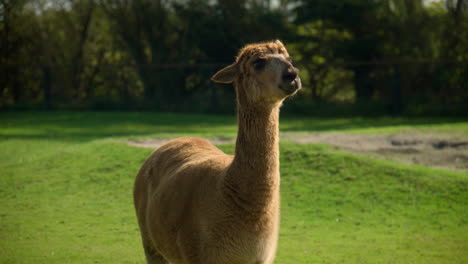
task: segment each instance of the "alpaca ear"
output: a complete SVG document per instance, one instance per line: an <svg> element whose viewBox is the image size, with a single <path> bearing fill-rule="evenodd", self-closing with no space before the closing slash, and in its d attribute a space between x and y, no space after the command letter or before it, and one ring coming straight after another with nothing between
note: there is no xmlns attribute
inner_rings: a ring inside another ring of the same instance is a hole
<svg viewBox="0 0 468 264"><path fill-rule="evenodd" d="M276 44L284 45L281 40L277 39L275 41Z"/></svg>
<svg viewBox="0 0 468 264"><path fill-rule="evenodd" d="M232 83L238 74L238 67L237 63L234 63L222 69L212 76L211 80L218 83Z"/></svg>

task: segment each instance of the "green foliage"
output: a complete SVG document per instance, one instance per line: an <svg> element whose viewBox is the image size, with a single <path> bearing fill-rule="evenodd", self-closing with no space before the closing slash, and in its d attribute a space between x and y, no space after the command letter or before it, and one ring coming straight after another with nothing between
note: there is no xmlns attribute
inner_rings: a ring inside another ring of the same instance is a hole
<svg viewBox="0 0 468 264"><path fill-rule="evenodd" d="M403 114L415 112L419 114L467 114L463 107L468 99L468 41L467 3L463 0L446 0L429 4L422 0L345 0L341 1L307 0L274 1L270 0L232 0L220 1L198 0L135 0L19 1L5 0L0 2L0 70L0 109L71 109L114 110L118 109L226 113L233 106L234 98L232 89L221 89L209 81L211 76L218 70L233 60L239 48L247 43L280 38L286 43L301 73L303 84L301 112L306 112L309 105L328 103L367 105L382 105L385 114Z"/></svg>
<svg viewBox="0 0 468 264"><path fill-rule="evenodd" d="M447 110L454 105L463 105L462 101L466 101L466 60L463 56L468 53L466 14L467 8L464 0L447 1L445 10L440 4L427 5L422 1L387 0L381 1L359 0L333 1L316 0L312 1L298 1L296 22L299 26L299 33L303 38L299 44L301 56L309 62L302 67L307 71L312 98L328 101L341 90L348 91L350 84L355 91L354 95L347 98L355 98L358 104L379 101L389 106L386 112L400 114L408 111L408 107L420 107L431 113L433 105L442 105ZM321 94L319 89L326 90L329 78L332 86L331 92ZM304 36L302 27L316 28ZM323 57L320 61L309 59L317 56ZM326 33L338 30L339 34L331 35ZM320 48L310 49L315 46Z"/></svg>
<svg viewBox="0 0 468 264"><path fill-rule="evenodd" d="M209 137L234 136L236 127L234 117L148 113L66 113L0 113L0 218L1 222L0 263L82 263L87 262L110 263L145 263L132 201L132 186L137 170L152 150L128 146L116 140L138 136L165 137L188 134ZM281 146L281 225L277 263L464 263L468 261L466 246L467 228L468 179L466 174L403 165L345 154L323 145L298 145L284 142ZM281 124L282 131L341 131L382 133L406 129L458 130L466 134L468 130L467 121L444 119L408 119L398 118L308 119L285 117ZM234 145L221 145L222 150L232 153Z"/></svg>

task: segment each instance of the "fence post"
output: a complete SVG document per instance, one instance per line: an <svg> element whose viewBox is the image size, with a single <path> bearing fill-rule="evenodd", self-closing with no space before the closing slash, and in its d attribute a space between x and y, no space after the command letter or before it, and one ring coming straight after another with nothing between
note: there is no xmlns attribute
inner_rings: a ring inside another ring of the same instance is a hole
<svg viewBox="0 0 468 264"><path fill-rule="evenodd" d="M42 84L44 95L44 106L46 110L50 110L51 108L51 85L50 70L48 66L43 65L42 68L43 75Z"/></svg>
<svg viewBox="0 0 468 264"><path fill-rule="evenodd" d="M394 64L393 67L393 71L392 92L391 113L394 115L398 115L402 113L402 103L401 86L400 69L400 65L398 64Z"/></svg>

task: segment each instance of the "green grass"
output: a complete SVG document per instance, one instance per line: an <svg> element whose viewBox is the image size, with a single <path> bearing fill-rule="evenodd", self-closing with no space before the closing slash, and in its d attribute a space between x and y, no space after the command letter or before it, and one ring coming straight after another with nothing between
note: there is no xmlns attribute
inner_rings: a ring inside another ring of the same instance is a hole
<svg viewBox="0 0 468 264"><path fill-rule="evenodd" d="M207 137L234 136L236 131L234 117L148 113L28 113L0 113L0 263L145 263L133 208L131 193L135 173L152 150L127 146L114 140L135 137L169 137L177 135L198 135ZM468 263L468 175L371 159L338 152L327 146L283 143L281 147L282 200L281 213L282 218L277 263ZM362 119L323 119L290 117L282 119L282 131L339 131L357 133L389 133L403 129L441 132L455 130L464 135L468 134L468 122L446 119ZM232 152L233 144L220 146L226 152Z"/></svg>
<svg viewBox="0 0 468 264"><path fill-rule="evenodd" d="M72 142L113 137L169 137L185 135L197 135L207 137L234 137L237 130L235 116L203 115L196 114L190 115L166 113L136 112L12 112L10 113L0 113L0 139L31 139L36 140L40 139L68 141ZM377 133L392 133L409 130L439 132L457 132L468 137L468 121L458 118L394 118L390 117L374 118L326 118L283 116L280 125L281 130L287 132L303 131L324 132Z"/></svg>

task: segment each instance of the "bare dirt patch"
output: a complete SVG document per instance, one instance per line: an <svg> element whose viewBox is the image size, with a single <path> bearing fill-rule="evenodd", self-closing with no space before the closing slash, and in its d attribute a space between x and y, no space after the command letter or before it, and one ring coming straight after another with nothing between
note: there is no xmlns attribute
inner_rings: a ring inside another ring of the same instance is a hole
<svg viewBox="0 0 468 264"><path fill-rule="evenodd" d="M128 144L134 146L142 147L147 148L151 148L155 149L158 148L164 144L171 140L172 139L164 139L155 138L151 139L135 139L124 141ZM235 142L235 138L216 138L212 139L209 139L210 142L216 145L223 144L231 143Z"/></svg>
<svg viewBox="0 0 468 264"><path fill-rule="evenodd" d="M468 171L468 138L458 137L460 136L437 135L428 133L406 133L379 135L347 134L341 133L294 133L288 132L281 134L281 140L302 144L317 143L332 145L348 152L396 161L411 164L417 164L430 167L454 170L459 171ZM141 140L130 140L126 141L127 144L135 146L151 148L157 148L168 141L170 139L143 139ZM235 139L231 138L217 138L209 140L214 144L234 143Z"/></svg>
<svg viewBox="0 0 468 264"><path fill-rule="evenodd" d="M345 151L411 164L417 164L430 167L462 171L468 171L468 138L455 137L418 133L407 133L383 135L370 135L352 134L330 133L321 133L301 136L285 134L284 139L298 143L321 143L336 146Z"/></svg>

